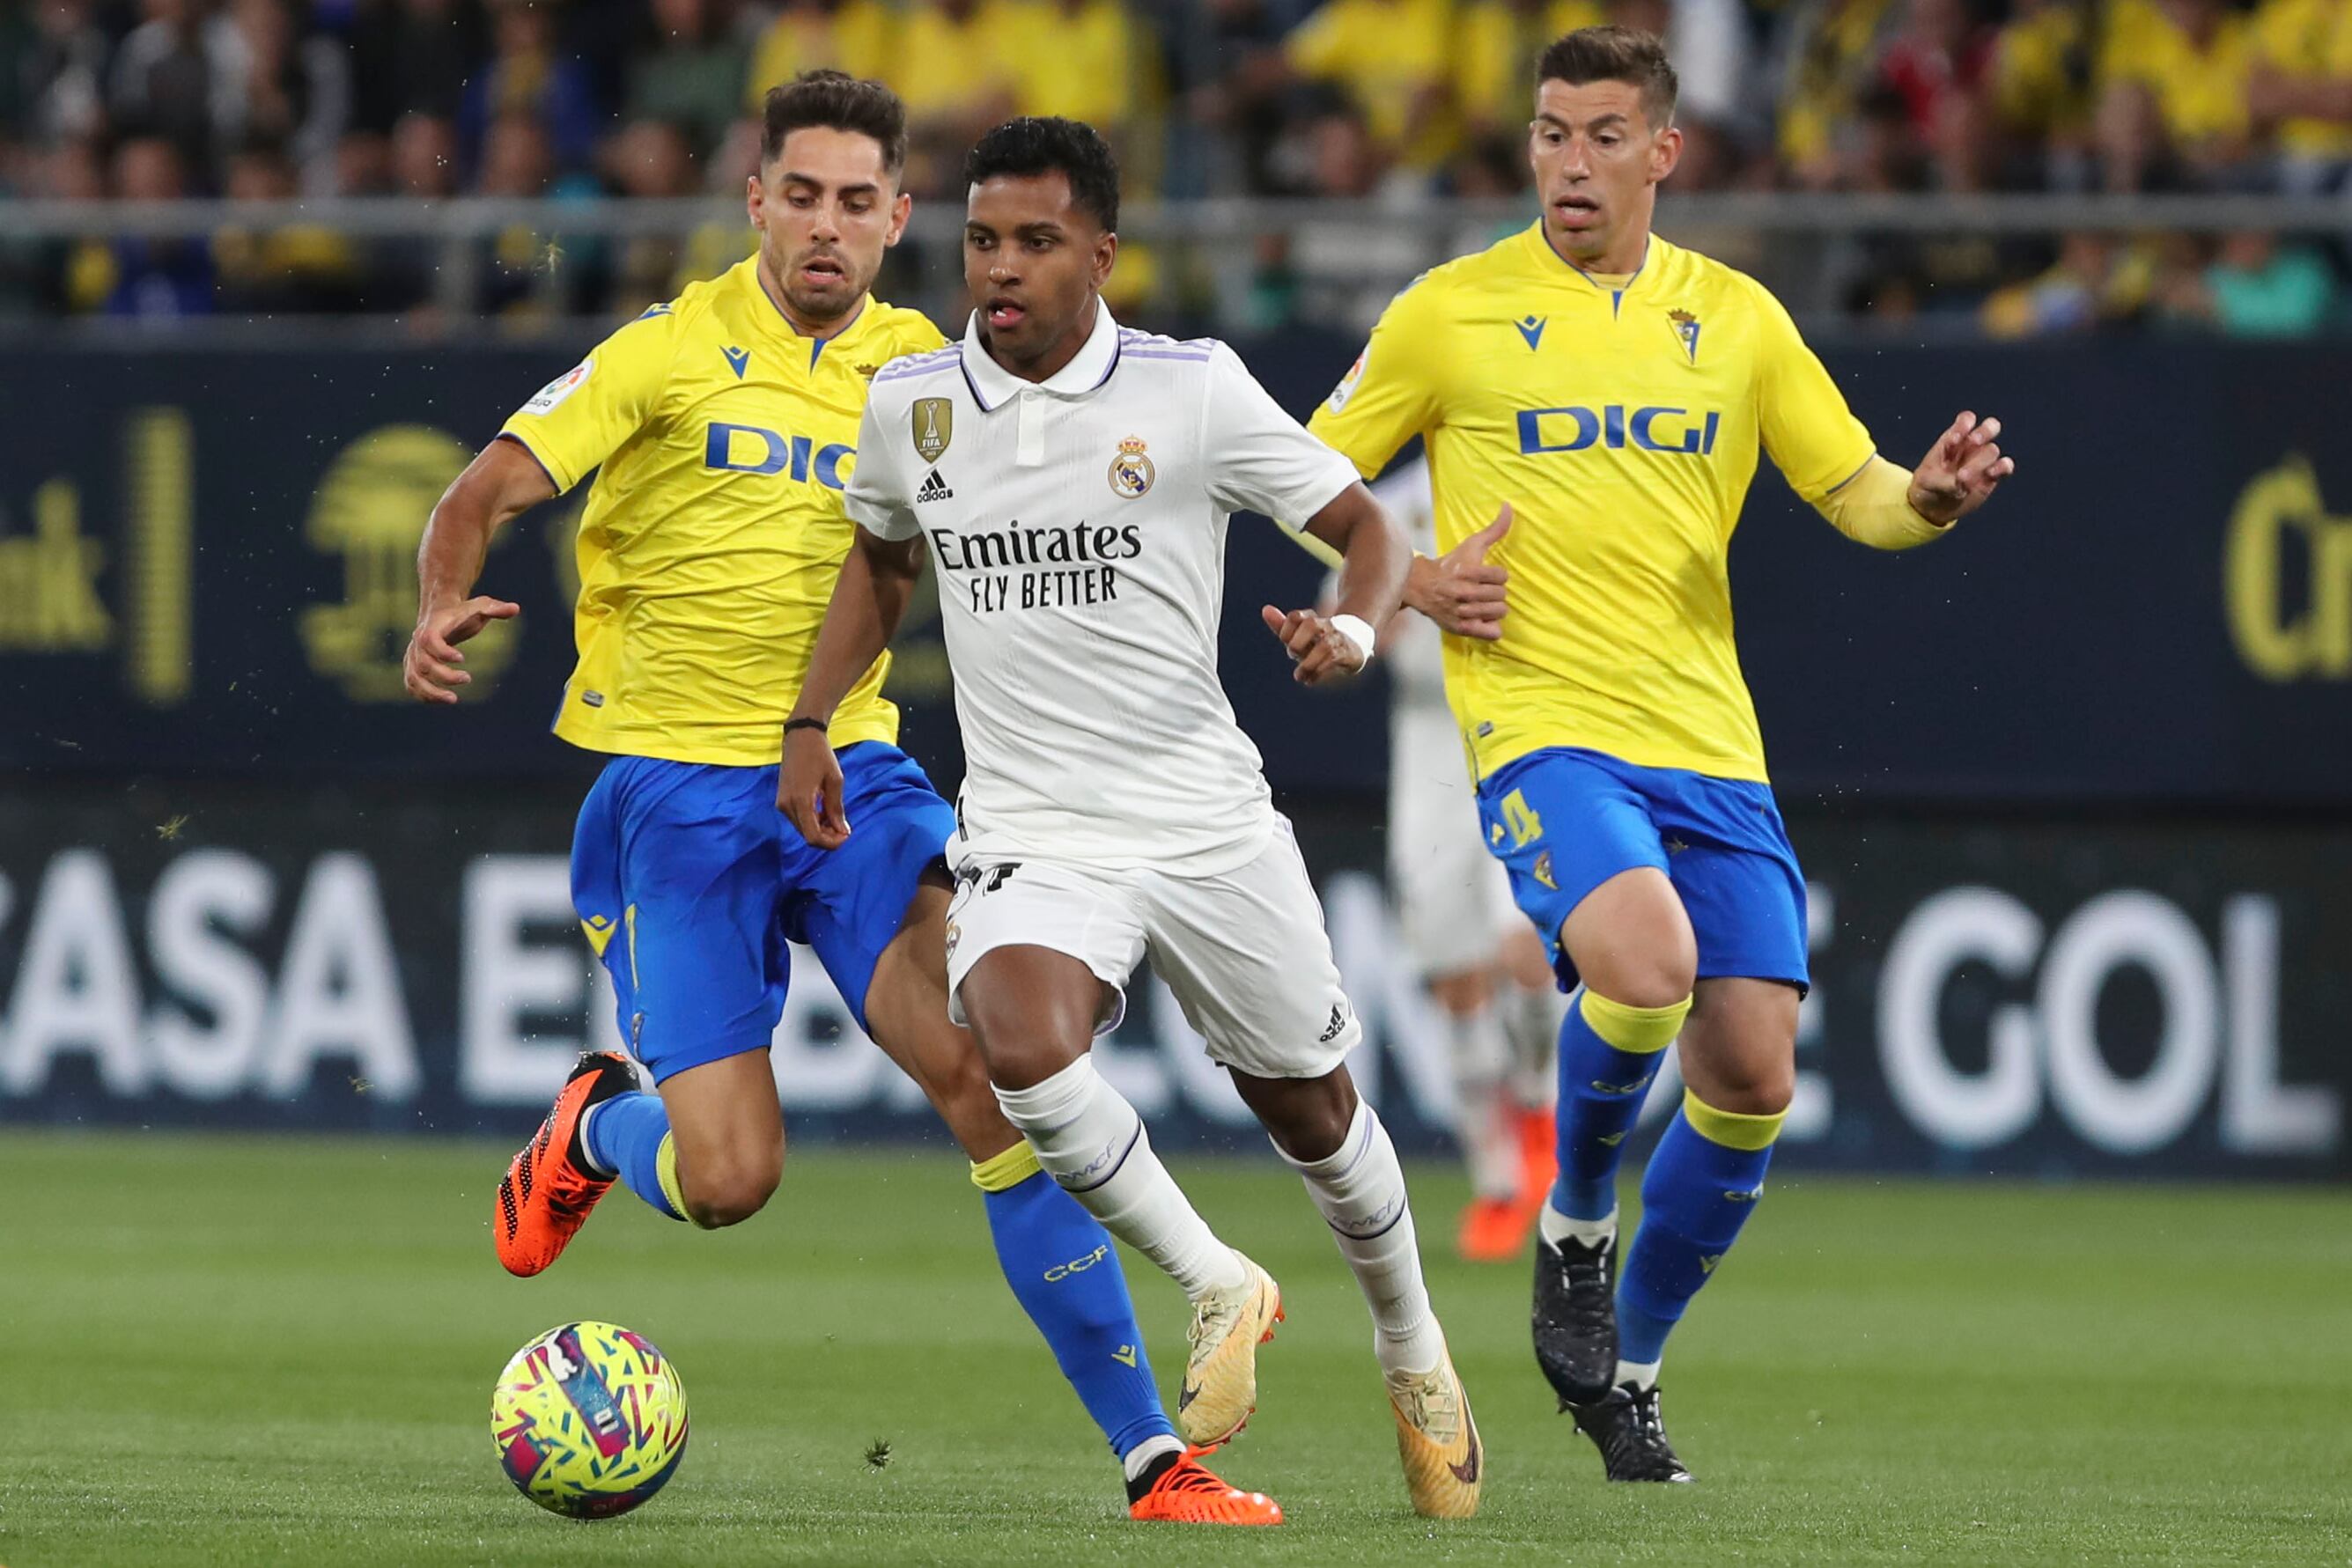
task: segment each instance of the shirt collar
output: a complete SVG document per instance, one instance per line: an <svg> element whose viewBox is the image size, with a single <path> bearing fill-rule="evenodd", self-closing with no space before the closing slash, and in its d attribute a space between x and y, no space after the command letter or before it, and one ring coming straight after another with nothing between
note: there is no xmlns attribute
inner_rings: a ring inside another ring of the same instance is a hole
<svg viewBox="0 0 2352 1568"><path fill-rule="evenodd" d="M754 297L753 316L792 347L796 358L804 354L806 366L813 369L825 350L847 340L862 327L874 302L870 292L861 299L850 319L827 338L810 338L802 333L772 294L759 273L757 254L740 264L751 294Z"/></svg>
<svg viewBox="0 0 2352 1568"><path fill-rule="evenodd" d="M1637 267L1619 285L1603 285L1594 274L1564 258L1550 246L1540 217L1528 232L1533 246L1547 261L1550 269L1566 274L1587 286L1594 292L1616 303L1634 289L1660 258L1662 243L1654 233L1646 236L1643 254Z"/></svg>
<svg viewBox="0 0 2352 1568"><path fill-rule="evenodd" d="M970 318L963 341L962 365L971 389L983 412L992 412L1025 388L1035 388L1066 399L1090 394L1107 382L1118 359L1119 330L1106 303L1097 301L1096 322L1087 339L1069 363L1041 383L1027 382L1007 371L991 357L982 335L980 315L976 310Z"/></svg>

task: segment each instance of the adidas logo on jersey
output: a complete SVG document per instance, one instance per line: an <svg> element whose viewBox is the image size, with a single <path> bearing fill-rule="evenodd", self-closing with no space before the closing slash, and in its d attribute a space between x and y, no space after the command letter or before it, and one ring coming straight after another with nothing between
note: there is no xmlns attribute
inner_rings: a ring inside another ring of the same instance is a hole
<svg viewBox="0 0 2352 1568"><path fill-rule="evenodd" d="M914 499L916 505L951 498L954 493L939 471L933 468L917 490Z"/></svg>
<svg viewBox="0 0 2352 1568"><path fill-rule="evenodd" d="M1319 1043L1329 1043L1337 1038L1345 1028L1347 1018L1344 1007L1335 1006L1331 1011L1328 1026L1319 1038Z"/></svg>

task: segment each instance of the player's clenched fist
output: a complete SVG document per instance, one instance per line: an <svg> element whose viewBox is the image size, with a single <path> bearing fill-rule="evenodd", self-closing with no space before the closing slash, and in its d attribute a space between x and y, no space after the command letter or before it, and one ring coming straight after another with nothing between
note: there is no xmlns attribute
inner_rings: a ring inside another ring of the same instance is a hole
<svg viewBox="0 0 2352 1568"><path fill-rule="evenodd" d="M1908 497L1912 507L1931 522L1948 525L1970 513L1987 500L2000 482L2015 472L2014 460L2003 455L1995 440L2002 428L1997 417L1979 420L1972 412L1962 412L1914 472Z"/></svg>
<svg viewBox="0 0 2352 1568"><path fill-rule="evenodd" d="M1369 660L1369 652L1333 619L1310 611L1282 612L1270 604L1262 607L1262 619L1286 647L1297 665L1294 675L1300 684L1315 685L1334 674L1344 674L1360 672Z"/></svg>
<svg viewBox="0 0 2352 1568"><path fill-rule="evenodd" d="M414 632L404 659L404 682L407 691L420 701L452 705L458 700L457 688L471 683L471 675L462 668L465 657L457 645L476 637L491 621L510 619L520 613L519 604L479 595L449 605L425 608Z"/></svg>
<svg viewBox="0 0 2352 1568"><path fill-rule="evenodd" d="M1404 604L1433 620L1444 632L1475 640L1498 641L1506 611L1507 570L1486 560L1488 551L1508 533L1513 520L1513 507L1506 502L1494 520L1439 558L1415 557L1408 572Z"/></svg>
<svg viewBox="0 0 2352 1568"><path fill-rule="evenodd" d="M787 727L778 780L777 806L808 843L824 851L840 848L851 834L844 802L844 776L825 730L812 722Z"/></svg>

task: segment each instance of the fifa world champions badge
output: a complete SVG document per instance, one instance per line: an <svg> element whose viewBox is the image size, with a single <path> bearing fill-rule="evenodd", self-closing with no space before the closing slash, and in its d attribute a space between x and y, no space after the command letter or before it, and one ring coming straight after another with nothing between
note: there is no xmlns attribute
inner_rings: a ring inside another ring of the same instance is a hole
<svg viewBox="0 0 2352 1568"><path fill-rule="evenodd" d="M928 397L915 400L910 410L911 430L916 449L926 463L935 464L952 441L952 402L948 398Z"/></svg>
<svg viewBox="0 0 2352 1568"><path fill-rule="evenodd" d="M1154 465L1146 454L1147 444L1142 438L1131 435L1121 440L1118 454L1111 462L1108 471L1108 482L1115 495L1127 499L1139 498L1151 487L1157 475Z"/></svg>

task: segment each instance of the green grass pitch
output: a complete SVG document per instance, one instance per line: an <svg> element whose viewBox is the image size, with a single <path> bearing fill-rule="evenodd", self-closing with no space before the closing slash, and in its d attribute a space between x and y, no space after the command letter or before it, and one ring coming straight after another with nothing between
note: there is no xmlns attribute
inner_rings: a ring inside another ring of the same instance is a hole
<svg viewBox="0 0 2352 1568"><path fill-rule="evenodd" d="M1940 1185L1784 1176L1671 1352L1665 1410L1698 1487L1612 1490L1540 1385L1527 1343L1525 1269L1469 1269L1446 1255L1458 1182L1440 1166L1415 1172L1434 1289L1491 1455L1482 1517L1434 1526L1408 1513L1364 1312L1297 1183L1265 1161L1175 1160L1206 1214L1284 1280L1292 1318L1262 1362L1262 1411L1222 1462L1230 1478L1281 1498L1291 1522L1245 1538L1127 1522L1113 1466L993 1270L977 1196L944 1149L796 1154L771 1208L732 1233L690 1234L617 1193L560 1266L536 1281L509 1281L492 1261L486 1220L505 1151L477 1144L67 1134L5 1130L0 1151L0 1563L2352 1563L2352 1194L2315 1191ZM694 1438L668 1490L630 1518L583 1525L545 1515L511 1490L486 1434L489 1383L513 1348L546 1325L593 1315L641 1329L677 1361L693 1403ZM1171 1392L1181 1355L1181 1299L1129 1258L1162 1387ZM874 1438L891 1444L887 1469L865 1460Z"/></svg>

